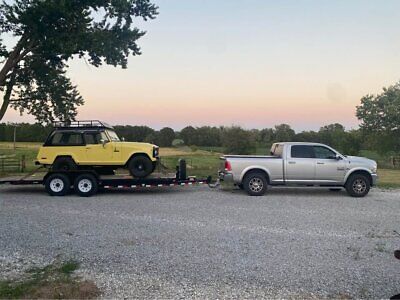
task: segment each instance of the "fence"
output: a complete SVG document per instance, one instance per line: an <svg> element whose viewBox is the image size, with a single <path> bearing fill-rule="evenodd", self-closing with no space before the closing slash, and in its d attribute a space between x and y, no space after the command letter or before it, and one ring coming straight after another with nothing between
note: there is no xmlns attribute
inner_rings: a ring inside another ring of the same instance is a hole
<svg viewBox="0 0 400 300"><path fill-rule="evenodd" d="M3 155L1 156L0 157L0 172L2 173L15 172L24 172L26 167L25 155L20 158L18 158L14 155Z"/></svg>
<svg viewBox="0 0 400 300"><path fill-rule="evenodd" d="M390 159L390 163L393 168L399 168L400 166L400 156L391 156Z"/></svg>

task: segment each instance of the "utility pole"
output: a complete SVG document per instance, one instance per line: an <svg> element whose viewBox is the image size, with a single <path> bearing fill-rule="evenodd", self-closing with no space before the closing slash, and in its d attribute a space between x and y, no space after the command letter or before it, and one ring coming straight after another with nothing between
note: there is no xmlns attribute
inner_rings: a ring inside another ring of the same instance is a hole
<svg viewBox="0 0 400 300"><path fill-rule="evenodd" d="M17 129L18 123L10 123L14 126L13 137L13 148L15 153L16 149L16 143L17 135L16 137L17 131Z"/></svg>

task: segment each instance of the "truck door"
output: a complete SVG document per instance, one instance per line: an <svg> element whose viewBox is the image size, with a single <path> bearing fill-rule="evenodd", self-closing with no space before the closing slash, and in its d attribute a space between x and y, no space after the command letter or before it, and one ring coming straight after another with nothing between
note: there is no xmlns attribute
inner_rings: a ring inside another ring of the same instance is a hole
<svg viewBox="0 0 400 300"><path fill-rule="evenodd" d="M338 159L336 153L330 149L326 147L322 146L313 146L316 160L316 181L321 183L334 184L338 184L343 183L345 175L346 163L343 159Z"/></svg>
<svg viewBox="0 0 400 300"><path fill-rule="evenodd" d="M308 145L291 145L289 150L288 148L286 153L285 170L285 178L287 183L298 183L305 184L309 183L312 184L315 179L315 164L314 151L312 146Z"/></svg>

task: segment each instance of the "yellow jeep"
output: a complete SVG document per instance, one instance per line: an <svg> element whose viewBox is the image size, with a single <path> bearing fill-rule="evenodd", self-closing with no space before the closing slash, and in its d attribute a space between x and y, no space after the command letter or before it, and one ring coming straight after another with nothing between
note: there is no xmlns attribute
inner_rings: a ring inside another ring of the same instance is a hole
<svg viewBox="0 0 400 300"><path fill-rule="evenodd" d="M95 169L102 174L113 174L114 170L118 168L127 168L130 172L132 176L142 178L147 176L153 172L159 157L159 148L155 145L147 143L131 142L121 141L112 127L103 122L97 121L73 121L68 123L62 122L56 122L53 130L39 151L36 164L52 168L52 170L58 170L66 171L80 169Z"/></svg>

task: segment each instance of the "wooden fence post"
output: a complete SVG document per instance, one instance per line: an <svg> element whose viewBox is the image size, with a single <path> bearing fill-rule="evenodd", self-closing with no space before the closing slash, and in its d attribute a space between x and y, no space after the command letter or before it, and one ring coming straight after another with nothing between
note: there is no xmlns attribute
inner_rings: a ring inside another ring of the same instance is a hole
<svg viewBox="0 0 400 300"><path fill-rule="evenodd" d="M26 168L26 160L25 155L22 155L21 162L21 172L24 172Z"/></svg>

